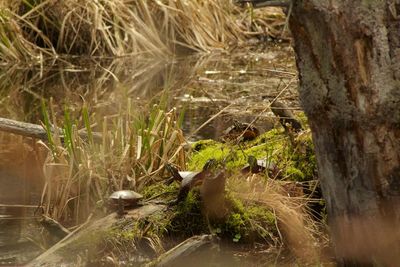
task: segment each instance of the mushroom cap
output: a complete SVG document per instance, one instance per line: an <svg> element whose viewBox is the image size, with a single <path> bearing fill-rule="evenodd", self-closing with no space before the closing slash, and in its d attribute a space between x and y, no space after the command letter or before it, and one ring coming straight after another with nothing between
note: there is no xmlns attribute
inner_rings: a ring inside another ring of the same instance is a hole
<svg viewBox="0 0 400 267"><path fill-rule="evenodd" d="M120 190L112 193L109 197L110 200L114 200L116 201L120 199L121 199L124 201L132 202L132 203L139 200L143 198L144 197L140 194L134 191L130 190Z"/></svg>

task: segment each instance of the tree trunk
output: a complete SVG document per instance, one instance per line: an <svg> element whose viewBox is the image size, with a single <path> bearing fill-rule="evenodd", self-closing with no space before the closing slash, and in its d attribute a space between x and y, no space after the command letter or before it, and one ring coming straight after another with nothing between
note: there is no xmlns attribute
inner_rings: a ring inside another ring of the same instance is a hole
<svg viewBox="0 0 400 267"><path fill-rule="evenodd" d="M294 0L290 22L300 79L300 98L311 127L318 163L319 175L326 204L336 256L342 266L363 266L375 263L393 267L400 259L400 129L400 0Z"/></svg>

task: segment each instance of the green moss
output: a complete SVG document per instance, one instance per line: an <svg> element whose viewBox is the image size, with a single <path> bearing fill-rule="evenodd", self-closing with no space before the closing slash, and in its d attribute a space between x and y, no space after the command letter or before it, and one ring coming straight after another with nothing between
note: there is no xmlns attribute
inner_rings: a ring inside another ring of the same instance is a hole
<svg viewBox="0 0 400 267"><path fill-rule="evenodd" d="M115 229L109 231L107 235L104 239L107 243L113 243L117 242L122 244L126 244L131 243L137 241L140 235L138 230L132 229L120 229L115 228Z"/></svg>
<svg viewBox="0 0 400 267"><path fill-rule="evenodd" d="M261 135L253 141L236 144L225 144L209 140L200 141L193 144L193 148L202 148L200 149L194 149L189 161L188 168L191 170L200 170L207 160L213 158L224 163L228 170L233 170L241 168L246 165L248 156L251 155L259 159L267 159L276 164L281 171L282 179L297 181L306 181L313 180L316 175L316 163L313 145L310 132L304 132L295 138L293 144L283 130L274 129ZM298 118L305 127L307 126L307 119L302 112Z"/></svg>
<svg viewBox="0 0 400 267"><path fill-rule="evenodd" d="M248 219L245 214L235 213L231 213L226 221L224 229L225 234L226 233L230 233L232 236L232 240L235 242L239 242L242 237L246 237L247 234L245 230L246 228L246 222Z"/></svg>
<svg viewBox="0 0 400 267"><path fill-rule="evenodd" d="M250 218L251 218L255 220L264 221L269 224L274 225L276 221L276 218L273 212L270 211L258 206L252 206L254 207L249 207L248 211Z"/></svg>
<svg viewBox="0 0 400 267"><path fill-rule="evenodd" d="M296 114L296 117L297 119L305 129L309 128L308 119L304 112L300 112Z"/></svg>
<svg viewBox="0 0 400 267"><path fill-rule="evenodd" d="M269 143L269 142L274 140L278 137L282 137L283 133L281 130L277 129L273 129L269 131L264 133L258 137L254 140L250 142L249 141L249 146L254 146L260 144Z"/></svg>
<svg viewBox="0 0 400 267"><path fill-rule="evenodd" d="M139 242L144 237L148 238L151 237L163 238L169 235L176 237L189 237L195 234L207 233L208 229L201 212L201 206L199 192L193 189L188 195L186 199L177 205L171 206L167 209L153 214L143 219L135 221L122 219L106 234L105 243L114 244L117 240L118 244L118 248L122 244L131 244Z"/></svg>
<svg viewBox="0 0 400 267"><path fill-rule="evenodd" d="M262 239L266 239L275 234L276 232L275 216L273 212L263 207L248 204L247 206L240 200L235 198L228 194L227 199L227 204L230 210L230 212L225 221L221 224L213 225L220 230L220 235L230 239L234 242L243 242L247 243Z"/></svg>
<svg viewBox="0 0 400 267"><path fill-rule="evenodd" d="M292 156L290 157L292 170L296 169L297 176L293 176L291 180L302 181L309 181L315 179L317 167L316 163L316 159L314 151L314 148L310 132L309 134L305 134L300 136L296 139L296 146L290 150L292 150Z"/></svg>
<svg viewBox="0 0 400 267"><path fill-rule="evenodd" d="M271 237L272 236L277 235L276 222L276 217L274 213L273 212L262 207L257 206L253 206L248 208L249 221L250 220L252 224L250 225L255 233L252 234L260 238L267 239Z"/></svg>
<svg viewBox="0 0 400 267"><path fill-rule="evenodd" d="M204 141L200 141L195 143L192 147L194 148L198 147L198 144L201 144L202 149L198 151L194 150L192 156L188 165L188 170L194 171L202 169L204 165L208 160L212 158L218 161L223 161L229 154L230 150L228 146L224 144L215 141L209 142L204 143ZM208 141L210 140L205 140Z"/></svg>
<svg viewBox="0 0 400 267"><path fill-rule="evenodd" d="M194 235L208 233L212 232L217 234L222 238L230 240L234 242L252 242L256 240L265 239L276 232L275 225L275 216L271 211L263 207L259 207L254 205L246 205L240 200L233 197L228 193L226 199L226 203L229 213L224 219L214 220L209 220L203 216L199 190L191 190L185 200L175 206L171 206L168 210L158 213L152 215L145 220L140 220L136 222L123 221L114 227L109 236L109 240L117 240L121 243L136 243L143 235L144 228L146 229L145 236L156 236L160 238L168 236L186 238Z"/></svg>
<svg viewBox="0 0 400 267"><path fill-rule="evenodd" d="M176 236L186 237L198 234L205 233L209 232L208 227L206 221L201 212L200 192L197 190L190 191L185 200L180 203L175 207L174 206L173 214L168 230L168 232Z"/></svg>
<svg viewBox="0 0 400 267"><path fill-rule="evenodd" d="M300 170L293 166L289 166L285 168L285 177L287 177L287 179L295 181L301 181L305 180L305 174Z"/></svg>
<svg viewBox="0 0 400 267"><path fill-rule="evenodd" d="M142 192L144 199L151 199L155 198L162 197L162 199L168 201L176 198L177 195L179 190L179 186L180 186L177 182L173 182L169 185L165 183L161 182L157 183L154 183L144 188Z"/></svg>
<svg viewBox="0 0 400 267"><path fill-rule="evenodd" d="M247 162L247 156L252 155L259 159L268 157L272 151L280 148L280 143L272 140L278 136L282 138L282 132L274 129L260 136L253 141L236 145L220 143L216 141L208 140L202 140L193 144L192 146L193 152L190 157L188 165L188 170L201 170L204 165L209 159L213 158L220 162L224 162L228 170L230 170L244 166Z"/></svg>
<svg viewBox="0 0 400 267"><path fill-rule="evenodd" d="M130 258L134 255L140 257L145 258L149 256L149 252L153 251L154 253L163 249L162 243L158 241L165 235L170 224L171 217L171 213L167 211L159 211L145 218L137 220L126 219L122 219L110 229L107 233L103 235L101 244L102 246L102 255L108 255L106 254L117 256L120 258L126 257ZM153 242L150 240L155 240L158 242Z"/></svg>

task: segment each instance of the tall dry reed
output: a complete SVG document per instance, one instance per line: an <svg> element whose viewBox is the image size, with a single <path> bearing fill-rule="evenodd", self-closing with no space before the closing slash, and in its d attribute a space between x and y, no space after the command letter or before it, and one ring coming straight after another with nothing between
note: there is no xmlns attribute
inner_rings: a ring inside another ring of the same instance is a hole
<svg viewBox="0 0 400 267"><path fill-rule="evenodd" d="M168 44L161 39L164 34L168 35L169 29L161 25L155 26L155 22L160 17L154 13L152 2L142 1L133 1L129 3L120 0L112 1L78 1L74 0L58 1L48 1L25 0L21 1L10 1L9 5L1 9L2 33L3 55L14 55L13 49L29 55L33 58L43 55L51 55L55 56L61 54L95 56L119 56L140 53L151 53L159 56L168 51ZM18 59L26 59L26 56L22 55ZM154 14L155 17L148 16L148 14ZM154 29L159 26L159 31Z"/></svg>
<svg viewBox="0 0 400 267"><path fill-rule="evenodd" d="M68 110L65 111L63 124L58 126L63 130L58 132L50 130L53 126L57 126L57 121L49 114L53 114L50 108L43 108L45 129L48 129L49 143L42 143L50 152L44 165L45 183L42 199L42 203L46 208L45 213L56 219L76 224L85 220L94 209L98 200L106 200L109 193L114 190L131 189L139 191L145 186L163 179L163 167L168 161L184 167L185 161L183 148L185 140L179 126L180 120L175 109L165 110L162 106L156 105L150 110L147 118L143 116L143 111L138 111L129 99L118 108L118 113L110 116L104 116L102 121L92 122L93 117L85 106L82 110L82 115L80 121L74 121L71 117ZM87 137L83 139L77 134L81 131L85 131ZM92 130L93 125L102 132L97 133Z"/></svg>
<svg viewBox="0 0 400 267"><path fill-rule="evenodd" d="M290 196L288 189L288 185L295 185L285 182L271 179L265 180L261 177L256 175L252 175L246 178L242 176L235 176L228 180L227 187L234 195L246 202L260 205L273 211L277 219L277 228L280 234L282 245L284 244L292 250L298 258L308 262L316 262L320 254L319 248L316 247L317 241L316 237L322 237L323 235L320 231L316 221L315 221L307 210L307 204L309 199L298 190L296 196Z"/></svg>
<svg viewBox="0 0 400 267"><path fill-rule="evenodd" d="M160 58L175 54L178 50L207 51L218 49L224 49L230 46L245 41L247 33L252 29L243 29L243 13L229 0L210 0L206 1L196 0L171 0L155 1L137 0L133 1L119 0L108 1L74 0L57 1L47 0L14 0L5 2L0 5L0 61L6 62L25 61L40 61L49 56L54 58L64 54L73 55L98 56L121 56L145 54Z"/></svg>

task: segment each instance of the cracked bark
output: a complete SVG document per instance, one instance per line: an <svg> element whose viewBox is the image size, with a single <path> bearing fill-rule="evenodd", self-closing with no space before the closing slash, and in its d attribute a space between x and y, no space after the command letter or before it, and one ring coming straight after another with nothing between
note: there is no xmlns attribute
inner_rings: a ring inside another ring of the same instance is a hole
<svg viewBox="0 0 400 267"><path fill-rule="evenodd" d="M324 196L326 200L331 232L339 265L344 266L363 266L377 262L387 266L400 261L399 253L400 233L396 226L400 221L400 49L400 7L399 1L347 0L294 0L290 26L294 39L294 46L300 81L299 91L302 105L309 119L316 151L320 178Z"/></svg>

